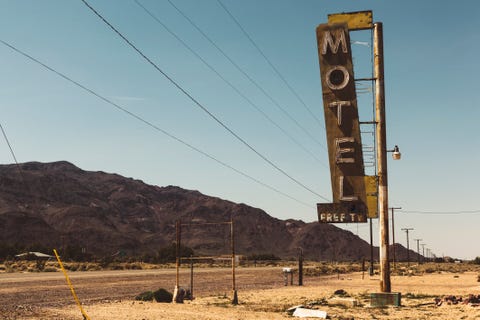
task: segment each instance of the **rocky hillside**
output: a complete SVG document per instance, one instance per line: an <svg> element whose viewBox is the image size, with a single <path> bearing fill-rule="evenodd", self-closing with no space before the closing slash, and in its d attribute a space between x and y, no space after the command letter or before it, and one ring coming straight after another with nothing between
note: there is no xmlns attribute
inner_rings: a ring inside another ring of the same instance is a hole
<svg viewBox="0 0 480 320"><path fill-rule="evenodd" d="M260 209L204 195L197 191L187 190L173 186L162 187L147 185L141 181L103 172L90 172L82 170L67 162L42 163L32 162L24 164L0 166L0 241L4 244L39 244L43 246L59 248L64 245L76 245L97 256L108 255L120 251L132 256L154 252L171 244L175 239L175 221L180 219L182 223L182 243L191 248L198 254L229 254L230 239L229 225L198 225L203 223L222 222L234 220L237 253L245 255L268 253L285 258L297 256L299 246L303 248L305 256L310 259L327 260L358 260L369 256L369 244L352 233L330 225L290 220L283 221L272 217Z"/></svg>

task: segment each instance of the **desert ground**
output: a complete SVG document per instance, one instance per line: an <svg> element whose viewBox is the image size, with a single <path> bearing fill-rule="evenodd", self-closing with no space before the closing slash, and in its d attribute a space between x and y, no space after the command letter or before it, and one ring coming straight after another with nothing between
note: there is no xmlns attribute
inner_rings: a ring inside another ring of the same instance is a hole
<svg viewBox="0 0 480 320"><path fill-rule="evenodd" d="M171 268L144 270L77 271L68 273L77 294L88 317L93 320L110 319L148 320L153 319L293 319L287 312L288 308L298 305L325 311L330 319L480 319L480 308L470 304L450 304L446 302L437 307L433 299L451 295L465 299L471 294L480 295L479 272L473 269L444 271L432 265L429 272L401 272L392 276L392 291L402 292L402 307L370 307L370 293L379 292L379 276L360 272L320 275L310 272L304 277L304 286L298 286L298 279L294 277L294 285L285 286L281 267L240 267L236 269L236 282L239 304L235 306L231 304L232 291L231 268L198 268L194 270L194 300L178 304L136 301L135 296L142 292L162 288L172 291L175 285L175 270ZM2 272L0 276L0 319L83 319L61 272ZM180 274L180 286L186 288L190 287L190 269L182 268ZM335 296L334 292L341 289L347 293L344 297ZM351 306L353 300L357 305Z"/></svg>

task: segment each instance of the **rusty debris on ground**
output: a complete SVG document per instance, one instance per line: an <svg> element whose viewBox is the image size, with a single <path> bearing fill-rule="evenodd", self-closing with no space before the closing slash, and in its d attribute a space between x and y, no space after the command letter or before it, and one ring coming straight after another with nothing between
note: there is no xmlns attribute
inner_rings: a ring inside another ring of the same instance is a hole
<svg viewBox="0 0 480 320"><path fill-rule="evenodd" d="M458 297L454 295L447 295L440 298L441 297L436 297L434 300L436 306L440 306L444 303L448 305L458 305L456 304L470 305L474 307L476 307L480 306L480 295L469 294L467 298L464 298L460 296Z"/></svg>

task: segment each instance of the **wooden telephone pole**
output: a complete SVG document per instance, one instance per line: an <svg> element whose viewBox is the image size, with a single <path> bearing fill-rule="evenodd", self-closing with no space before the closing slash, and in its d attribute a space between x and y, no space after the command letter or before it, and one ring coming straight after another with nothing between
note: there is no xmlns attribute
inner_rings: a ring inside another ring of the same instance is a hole
<svg viewBox="0 0 480 320"><path fill-rule="evenodd" d="M401 228L403 229L401 230L406 232L407 246L407 262L408 268L410 265L410 257L409 240L409 231L414 230L414 228Z"/></svg>
<svg viewBox="0 0 480 320"><path fill-rule="evenodd" d="M376 132L378 176L378 198L380 241L380 275L381 273L380 288L381 292L391 292L389 253L389 237L388 214L388 192L387 169L386 127L385 110L384 72L383 49L383 24L379 22L374 24L374 72L376 95L375 99L376 117Z"/></svg>
<svg viewBox="0 0 480 320"><path fill-rule="evenodd" d="M399 210L403 208L399 207L393 207L389 209L391 209L392 217L392 240L393 248L392 246L393 254L393 266L395 270L396 268L396 257L395 238L395 233L394 214L395 210Z"/></svg>
<svg viewBox="0 0 480 320"><path fill-rule="evenodd" d="M420 263L420 243L418 243L424 239L415 239L413 240L417 242L417 261L419 265Z"/></svg>

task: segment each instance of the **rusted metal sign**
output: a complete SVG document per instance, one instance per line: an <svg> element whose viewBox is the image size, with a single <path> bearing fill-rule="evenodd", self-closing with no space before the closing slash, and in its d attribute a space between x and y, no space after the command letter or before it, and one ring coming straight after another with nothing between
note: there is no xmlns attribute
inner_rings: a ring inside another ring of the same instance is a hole
<svg viewBox="0 0 480 320"><path fill-rule="evenodd" d="M359 12L354 12L331 14L328 15L328 22L330 25L338 23L347 23L349 30L360 30L369 29L373 28L373 15L372 11L357 11Z"/></svg>
<svg viewBox="0 0 480 320"><path fill-rule="evenodd" d="M337 24L321 24L317 29L318 50L320 66L325 120L326 126L333 198L333 204L318 204L317 209L320 222L336 223L361 222L367 222L367 197L360 130L351 51L348 27L347 22Z"/></svg>

